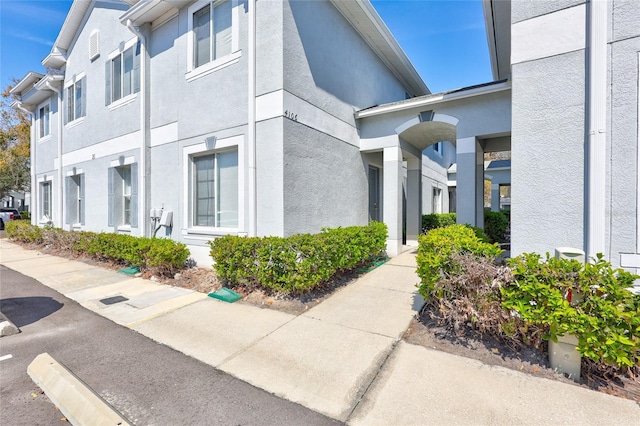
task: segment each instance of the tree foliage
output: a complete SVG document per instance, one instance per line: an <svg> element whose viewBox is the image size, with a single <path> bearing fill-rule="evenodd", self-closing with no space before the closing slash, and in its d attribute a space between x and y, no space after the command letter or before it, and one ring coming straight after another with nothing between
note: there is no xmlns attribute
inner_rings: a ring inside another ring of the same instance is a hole
<svg viewBox="0 0 640 426"><path fill-rule="evenodd" d="M0 116L0 199L5 196L11 191L21 192L29 190L30 184L30 121L28 116L22 111L10 107L11 103L16 99L10 94L10 90L17 81L14 79L13 83L6 87L1 95Z"/></svg>

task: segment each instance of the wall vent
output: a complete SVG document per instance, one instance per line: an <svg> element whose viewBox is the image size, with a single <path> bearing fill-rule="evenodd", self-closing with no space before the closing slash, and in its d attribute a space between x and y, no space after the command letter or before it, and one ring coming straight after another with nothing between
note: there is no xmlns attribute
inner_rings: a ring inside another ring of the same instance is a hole
<svg viewBox="0 0 640 426"><path fill-rule="evenodd" d="M90 60L94 60L96 58L100 55L99 50L99 32L98 30L94 30L91 34L89 38L89 58Z"/></svg>

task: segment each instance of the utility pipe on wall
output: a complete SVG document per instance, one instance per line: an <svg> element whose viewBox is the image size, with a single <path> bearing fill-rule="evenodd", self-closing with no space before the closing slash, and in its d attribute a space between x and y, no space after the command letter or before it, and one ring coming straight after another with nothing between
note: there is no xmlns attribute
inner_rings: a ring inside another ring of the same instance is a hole
<svg viewBox="0 0 640 426"><path fill-rule="evenodd" d="M249 212L248 236L257 236L257 209L256 152L256 102L255 98L256 90L256 6L256 0L248 0L248 106L248 120L247 143L248 167L248 214Z"/></svg>
<svg viewBox="0 0 640 426"><path fill-rule="evenodd" d="M139 102L140 106L140 126L141 138L140 149L138 189L138 224L141 231L141 236L147 236L147 202L146 198L147 176L146 165L147 147L146 141L147 137L146 124L146 112L147 108L146 101L146 38L142 33L139 28L134 26L131 20L127 20L126 25L131 32L138 37L140 44L140 66L139 70L140 76L140 98Z"/></svg>
<svg viewBox="0 0 640 426"><path fill-rule="evenodd" d="M588 192L587 215L587 233L586 250L589 260L598 253L605 253L606 171L606 159L607 131L606 127L607 105L607 25L608 13L606 0L589 0L587 25L588 59L587 70L588 74L587 129L587 184Z"/></svg>
<svg viewBox="0 0 640 426"><path fill-rule="evenodd" d="M63 188L63 173L62 150L63 129L62 126L62 91L52 86L48 79L45 84L47 88L48 88L57 94L58 108L58 142L57 146L58 162L58 183L57 187L58 191L58 211L60 222L60 226L62 229L64 222L64 203L62 202L64 193Z"/></svg>

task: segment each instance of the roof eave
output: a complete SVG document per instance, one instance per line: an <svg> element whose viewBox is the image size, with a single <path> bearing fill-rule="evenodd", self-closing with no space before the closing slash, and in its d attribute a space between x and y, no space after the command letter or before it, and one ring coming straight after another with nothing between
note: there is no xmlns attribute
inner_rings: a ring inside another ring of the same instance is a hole
<svg viewBox="0 0 640 426"><path fill-rule="evenodd" d="M428 87L422 79L407 56L373 6L369 0L357 0L349 1L331 0L334 5L351 24L380 58L414 95L420 96L431 93ZM363 21L370 24L374 27L373 32L363 24ZM376 40L375 35L381 36L381 45ZM387 56L385 49L391 50L392 54ZM349 6L359 5L355 10Z"/></svg>
<svg viewBox="0 0 640 426"><path fill-rule="evenodd" d="M482 0L482 4L483 8L488 47L491 66L493 78L497 80L499 77L498 63L496 47L494 19L493 13L492 0Z"/></svg>
<svg viewBox="0 0 640 426"><path fill-rule="evenodd" d="M44 74L39 73L30 71L10 90L10 94L15 95L20 95L28 89L33 86L44 77Z"/></svg>
<svg viewBox="0 0 640 426"><path fill-rule="evenodd" d="M479 85L461 89L433 94L398 102L378 106L362 110L355 113L355 118L360 119L383 114L402 111L408 109L432 106L436 104L499 92L511 90L511 81L499 81L489 84Z"/></svg>

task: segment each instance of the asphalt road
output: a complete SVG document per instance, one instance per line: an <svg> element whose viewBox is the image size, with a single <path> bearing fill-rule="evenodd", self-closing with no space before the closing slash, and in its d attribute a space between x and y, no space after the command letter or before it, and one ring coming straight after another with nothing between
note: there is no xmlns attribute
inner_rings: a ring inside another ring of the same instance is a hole
<svg viewBox="0 0 640 426"><path fill-rule="evenodd" d="M13 357L0 361L0 425L46 425L67 424L60 420L63 416L39 390L26 373L27 366L39 353L48 352L52 357L66 366L115 408L137 425L334 425L339 423L292 402L284 400L232 377L196 360L99 316L34 280L0 265L0 310L22 330L20 334L0 338L0 358L9 355Z"/></svg>

